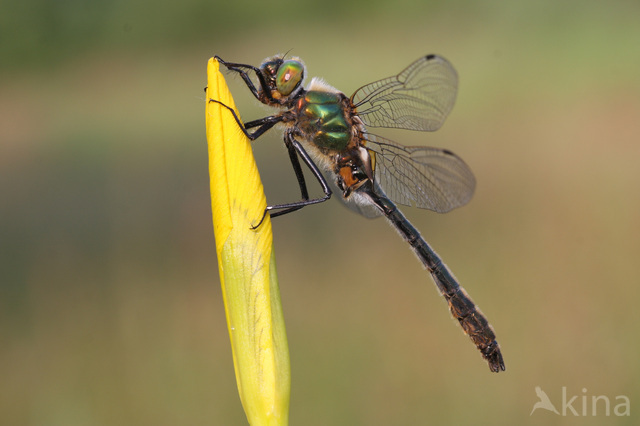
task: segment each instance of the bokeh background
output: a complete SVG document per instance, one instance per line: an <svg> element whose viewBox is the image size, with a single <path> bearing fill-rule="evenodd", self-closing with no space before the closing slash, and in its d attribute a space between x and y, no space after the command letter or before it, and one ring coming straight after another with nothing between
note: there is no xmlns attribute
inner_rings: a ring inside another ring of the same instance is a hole
<svg viewBox="0 0 640 426"><path fill-rule="evenodd" d="M471 204L444 216L407 207L404 211L445 260L493 324L504 352L507 372L494 375L448 313L446 305L408 247L384 221L360 218L335 200L274 220L275 247L292 363L291 425L553 424L637 424L640 399L640 166L640 4L636 1L458 1L381 0L304 2L187 0L164 4L150 0L0 2L0 424L10 425L243 425L246 420L237 394L219 282L211 220L204 120L205 63L212 56L258 65L264 57L288 51L305 59L309 75L319 75L349 95L362 84L395 74L424 53L439 53L452 61L460 76L459 100L445 126L438 133L381 132L401 142L445 147L458 153L473 169L479 185ZM253 144L270 204L295 200L299 193L278 131L272 131ZM270 113L255 101L239 78L228 79L244 119L254 119ZM536 385L545 391L562 415L534 408ZM630 416L616 416L619 395L630 399ZM592 396L605 396L611 403L609 417L601 400L593 417ZM562 408L563 392L579 415Z"/></svg>

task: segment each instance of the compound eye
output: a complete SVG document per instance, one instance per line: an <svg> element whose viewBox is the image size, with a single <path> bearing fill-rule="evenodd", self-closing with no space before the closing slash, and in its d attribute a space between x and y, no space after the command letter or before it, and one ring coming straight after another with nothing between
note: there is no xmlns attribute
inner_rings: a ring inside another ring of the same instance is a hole
<svg viewBox="0 0 640 426"><path fill-rule="evenodd" d="M286 60L279 68L276 77L276 85L277 89L283 96L287 96L293 92L299 85L301 83L304 72L304 66L299 61L291 60Z"/></svg>

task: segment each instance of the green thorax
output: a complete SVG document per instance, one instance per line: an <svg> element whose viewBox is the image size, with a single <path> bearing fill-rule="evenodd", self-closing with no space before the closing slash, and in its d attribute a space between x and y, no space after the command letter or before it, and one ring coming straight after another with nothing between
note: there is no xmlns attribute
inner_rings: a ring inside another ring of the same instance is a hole
<svg viewBox="0 0 640 426"><path fill-rule="evenodd" d="M346 149L351 138L351 131L345 110L344 95L332 92L311 90L298 100L295 107L298 113L298 119L297 126L304 133L305 137L312 141L320 149L336 150L340 151Z"/></svg>

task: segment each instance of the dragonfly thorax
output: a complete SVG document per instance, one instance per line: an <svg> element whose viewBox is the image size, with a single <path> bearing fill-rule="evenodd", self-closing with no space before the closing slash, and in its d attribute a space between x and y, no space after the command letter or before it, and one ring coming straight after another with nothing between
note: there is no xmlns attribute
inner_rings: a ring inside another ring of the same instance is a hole
<svg viewBox="0 0 640 426"><path fill-rule="evenodd" d="M352 120L348 112L348 99L343 93L317 90L309 90L300 97L293 107L296 121L295 125L305 139L315 145L321 152L328 154L333 151L343 151L348 148L352 139Z"/></svg>

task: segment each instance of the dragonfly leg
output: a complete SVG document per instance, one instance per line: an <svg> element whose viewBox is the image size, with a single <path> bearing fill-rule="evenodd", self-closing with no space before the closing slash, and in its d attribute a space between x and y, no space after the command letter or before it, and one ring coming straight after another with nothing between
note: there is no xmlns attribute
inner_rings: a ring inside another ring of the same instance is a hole
<svg viewBox="0 0 640 426"><path fill-rule="evenodd" d="M293 169L294 169L301 193L302 200L309 200L309 197L304 175L299 161L297 152L294 146L285 137L285 143ZM271 216L276 216L281 215L286 213L282 212L276 212ZM290 211L294 211L302 207L298 207Z"/></svg>
<svg viewBox="0 0 640 426"><path fill-rule="evenodd" d="M266 117L243 124L233 109L225 104L217 100L209 99L209 102L217 103L224 107L231 112L239 127L248 138L253 141L270 129L276 124L284 120L284 116L280 115ZM249 133L248 128L259 127L254 131Z"/></svg>
<svg viewBox="0 0 640 426"><path fill-rule="evenodd" d="M256 229L261 225L265 218L268 212L272 218L296 211L306 206L323 202L328 200L331 196L332 192L326 180L316 165L301 145L295 138L292 131L285 131L284 140L288 150L290 158L301 192L302 200L297 202L286 203L270 206L266 208L260 221L252 229ZM302 158L304 163L308 166L314 176L320 184L325 195L321 197L313 199L309 199L308 193L304 177L298 157Z"/></svg>
<svg viewBox="0 0 640 426"><path fill-rule="evenodd" d="M226 62L216 55L215 58L218 62L226 66L228 70L236 72L241 76L245 83L256 99L261 100L257 89L248 74L247 70L255 72L263 92L269 100L273 101L270 90L264 78L264 76L260 69L251 65L235 63Z"/></svg>

